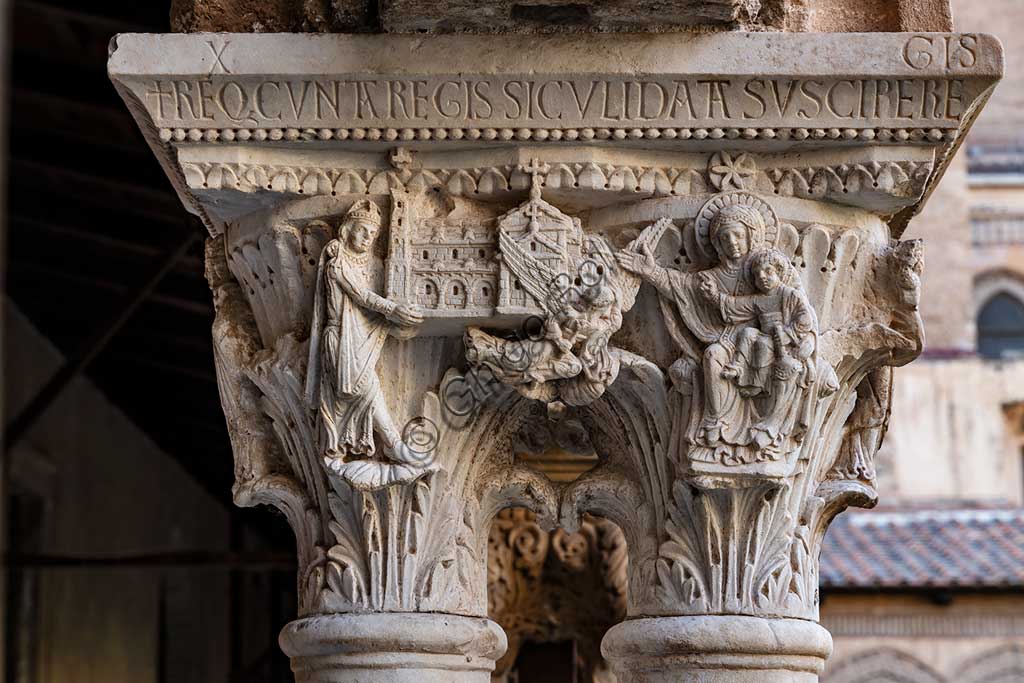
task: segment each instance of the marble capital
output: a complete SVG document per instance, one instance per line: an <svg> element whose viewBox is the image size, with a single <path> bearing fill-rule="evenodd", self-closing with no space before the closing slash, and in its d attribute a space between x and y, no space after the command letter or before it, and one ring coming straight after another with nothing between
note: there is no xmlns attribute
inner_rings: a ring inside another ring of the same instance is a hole
<svg viewBox="0 0 1024 683"><path fill-rule="evenodd" d="M593 557L617 566L613 602L626 620L609 630L601 648L620 681L814 681L831 649L827 633L818 626L818 551L829 522L846 507L876 503L874 457L888 426L893 367L913 361L925 344L919 308L922 244L899 238L931 192L1002 73L1002 48L992 36L977 34L734 34L577 36L508 36L119 35L112 41L109 73L186 207L208 227L207 274L217 309L213 335L220 393L234 450L238 505L273 504L286 514L298 540L301 618L281 634L299 681L398 680L486 681L507 647L496 625L513 611L550 543L561 542L559 576L585 565L580 549L615 538ZM531 510L529 522L492 521L512 507ZM571 461L580 476L560 476Z"/></svg>

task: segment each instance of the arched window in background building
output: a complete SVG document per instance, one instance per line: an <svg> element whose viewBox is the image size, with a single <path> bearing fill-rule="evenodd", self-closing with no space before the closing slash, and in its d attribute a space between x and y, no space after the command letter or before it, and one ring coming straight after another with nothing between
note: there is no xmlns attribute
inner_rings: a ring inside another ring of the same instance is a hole
<svg viewBox="0 0 1024 683"><path fill-rule="evenodd" d="M1024 301L1005 291L1001 291L988 298L980 308L977 319L978 353L986 358L1002 358L1018 356L1024 357Z"/></svg>
<svg viewBox="0 0 1024 683"><path fill-rule="evenodd" d="M885 647L872 651L866 650L837 663L832 664L826 674L821 680L825 683L945 683L941 675L908 653Z"/></svg>

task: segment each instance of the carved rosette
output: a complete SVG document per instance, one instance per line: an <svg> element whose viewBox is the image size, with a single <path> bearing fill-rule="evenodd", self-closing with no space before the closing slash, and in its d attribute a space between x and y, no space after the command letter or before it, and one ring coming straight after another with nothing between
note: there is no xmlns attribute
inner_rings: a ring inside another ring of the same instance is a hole
<svg viewBox="0 0 1024 683"><path fill-rule="evenodd" d="M302 199L238 221L208 246L208 271L218 310L214 331L222 397L236 450L239 504L274 504L286 513L298 537L302 613L437 612L475 616L488 614L487 539L491 533L490 614L510 624L514 652L522 638L543 640L554 635L537 624L524 625L524 611L540 609L537 592L558 590L545 566L550 538L533 524L508 543L519 556L496 577L493 563L502 561L490 522L501 508L513 504L532 508L544 525L576 529L586 512L602 516L620 526L628 553L628 615L729 615L817 618L817 556L827 524L844 506L874 504L872 459L888 416L889 366L906 362L920 351L922 334L916 308L921 251L912 245L892 247L884 224L867 213L839 225L813 221L814 205L803 206L792 220L772 198L725 192L689 209L661 208L648 232L604 230L621 249L648 239L660 267L685 276L714 269L713 222L729 206L747 206L759 220L749 250L781 252L793 292L813 309L812 349L801 404L799 436L787 435L781 451L767 455L747 447L723 454L693 435L707 412L705 383L729 380L704 374L708 345L687 330L669 290L641 288L636 308L663 313L662 336L677 339L662 364L650 359L635 331L644 326L634 309L605 337L619 372L604 393L574 409L584 451L593 447L600 464L561 491L542 474L516 464L514 444L534 418L536 397L551 410L561 404L556 395L503 392L493 375L467 414L441 398L467 376L448 367L460 364L461 339L442 335L386 341L380 361L381 389L397 424L424 417L435 430L429 456L438 468L410 482L366 491L356 487L324 468L317 413L304 396L317 266L355 199ZM441 238L410 237L451 250L485 241L488 225L498 246L497 210L478 205L433 207L404 193L378 199L385 211L401 207L403 220L426 226ZM749 401L748 428L765 409L770 390ZM451 310L476 323L485 311L461 301ZM453 215L468 215L452 234L436 231ZM388 257L386 237L374 249L382 274ZM735 328L762 331L757 316ZM712 312L716 305L695 298L688 302ZM600 220L613 226L614 213L605 209ZM755 277L748 262L739 278ZM752 286L736 302L759 294ZM441 223L425 219L440 210Z"/></svg>
<svg viewBox="0 0 1024 683"><path fill-rule="evenodd" d="M572 590L604 591L602 634L618 616L725 616L816 619L818 554L828 522L847 505L874 505L873 460L888 419L891 368L917 356L924 342L917 307L921 261L918 243L892 243L886 225L868 211L849 211L840 222L827 206L732 190L664 206L651 199L590 214L610 256L587 246L588 221L532 225L526 197L519 245L503 243L502 203L460 199L438 188L376 196L383 232L366 254L374 277L364 287L423 311L425 334L384 340L375 375L388 414L407 439L410 425L426 426L430 469L389 485L359 486L324 464L323 415L306 395L316 292L328 243L337 242L359 196L296 199L234 221L208 248L208 272L218 311L214 328L221 392L236 453L239 504L273 504L285 512L298 536L302 615L426 612L494 618L506 626L512 648L496 671L506 671L523 640L579 639L585 667L601 667L597 635L572 618L550 622L552 605L592 603L561 601ZM597 456L598 466L561 488L517 458L524 442L542 451L554 443ZM750 223L730 293L704 284L721 264L725 216ZM564 258L571 295L546 301L556 271L528 265L547 238L553 259ZM615 370L594 394L569 393L573 378L601 368L606 357ZM740 436L706 435L715 391L733 403L724 423ZM606 310L579 277L598 262L614 305ZM616 582L602 573L601 533L615 538ZM498 302L517 291L526 292L518 329ZM378 454L356 461L389 468L392 461L377 429ZM487 342L479 331L468 348L456 333L461 326L491 329ZM537 517L491 519L511 505L530 508ZM630 283L632 258L652 260L653 269ZM701 335L693 310L718 325L713 339ZM772 439L759 446L754 436L780 414ZM491 343L493 367L465 349ZM765 268L779 276L777 289L759 289ZM588 513L609 520L606 534L586 520ZM557 206L536 206L561 221ZM761 385L741 378L762 370ZM537 424L560 436L542 439ZM576 543L586 559L572 559ZM788 331L776 340L774 324Z"/></svg>
<svg viewBox="0 0 1024 683"><path fill-rule="evenodd" d="M287 511L301 538L304 611L440 610L483 615L482 565L488 520L503 504L526 503L551 522L557 513L568 528L584 511L603 515L623 526L634 560L632 607L642 613L769 613L805 617L815 615L816 549L824 529L819 510L847 504L848 494L871 500L871 461L888 404L888 381L876 369L905 362L921 349L921 331L915 308L921 255L912 248L890 248L883 224L876 219L839 227L809 221L789 222L773 208L771 198L727 193L710 197L694 215L665 216L655 224L654 251L675 243L689 270L663 256L664 268L683 275L713 270L712 223L729 206L747 207L759 221L749 251L775 250L783 254L796 297L814 309L813 349L806 362L808 386L802 389L799 438L787 438L780 453L714 456L715 450L691 433L705 411L704 344L686 329L664 292L642 289L640 298L661 303L667 325L675 324L681 361L662 366L613 344L619 336L629 343L636 313L627 312L622 332L611 328L608 352L621 370L604 395L577 408L602 464L559 495L543 475L514 464L512 444L531 402L515 393L484 401L456 421L441 396L449 363L459 355L460 339L444 335L386 342L381 363L389 380L380 386L401 425L421 416L437 431L430 455L441 468L407 485L364 492L325 472L318 442L318 417L303 394L317 265L352 201L307 199L238 221L208 249L210 278L218 304L216 334L222 393L239 456L239 502L275 502ZM495 221L479 206L451 232L408 238L456 252L459 244L488 244L478 251L501 254ZM474 323L488 308L460 300L449 315ZM767 408L762 398L734 397L750 404L749 422ZM419 402L394 400L415 381ZM438 226L421 214L404 213L404 220ZM734 328L764 332L756 318ZM468 446L478 455L470 462L457 454ZM495 271L493 300L500 296L501 283ZM713 313L713 301L690 301ZM377 245L376 259L395 258ZM444 299L426 312L449 310ZM529 490L534 500L519 500L514 494ZM625 247L630 231L615 238ZM748 263L740 279L753 278ZM449 267L433 261L434 273Z"/></svg>

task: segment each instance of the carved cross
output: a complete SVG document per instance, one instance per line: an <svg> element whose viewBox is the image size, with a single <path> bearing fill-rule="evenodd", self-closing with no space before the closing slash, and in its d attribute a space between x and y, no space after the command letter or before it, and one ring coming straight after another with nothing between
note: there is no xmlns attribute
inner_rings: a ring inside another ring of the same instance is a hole
<svg viewBox="0 0 1024 683"><path fill-rule="evenodd" d="M412 155L405 147L398 147L392 151L390 158L390 162L395 169L402 170L406 170L412 165L413 159Z"/></svg>
<svg viewBox="0 0 1024 683"><path fill-rule="evenodd" d="M530 234L533 235L537 234L540 228L539 218L540 216L540 207L535 203L530 203L527 208L526 213L530 220L529 223ZM539 184L535 180L531 193L531 198L539 198L540 193ZM535 189L537 197L533 196Z"/></svg>
<svg viewBox="0 0 1024 683"><path fill-rule="evenodd" d="M528 165L519 164L518 171L531 175L531 199L539 199L541 196L541 187L547 174L550 170L550 165L546 163L542 163L538 158L533 157ZM535 220L537 208L531 205L530 210L530 218Z"/></svg>

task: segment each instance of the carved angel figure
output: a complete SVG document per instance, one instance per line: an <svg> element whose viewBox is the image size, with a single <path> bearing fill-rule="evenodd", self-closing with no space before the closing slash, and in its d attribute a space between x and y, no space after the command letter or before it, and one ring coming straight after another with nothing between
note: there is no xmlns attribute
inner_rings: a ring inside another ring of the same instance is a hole
<svg viewBox="0 0 1024 683"><path fill-rule="evenodd" d="M400 305L375 293L382 270L374 260L372 248L382 223L379 209L370 200L362 200L353 205L340 226L338 238L328 243L320 256L315 294L305 397L309 406L318 413L318 438L326 466L355 487L367 490L413 481L436 469L428 453L418 453L404 443L386 404L376 366L387 336L410 338L424 318L415 307ZM387 459L375 458L375 434L380 440Z"/></svg>
<svg viewBox="0 0 1024 683"><path fill-rule="evenodd" d="M609 339L621 327L623 311L629 310L634 304L640 280L617 266L612 250L602 236L588 236L579 261L575 265L576 274L558 273L533 256L504 232L499 232L499 245L502 258L522 286L545 310L540 334L517 340L501 339L472 326L466 333L467 358L470 362L487 366L501 382L514 386L523 396L551 403L559 400L568 405L581 406L594 402L616 380L620 364L608 345Z"/></svg>

